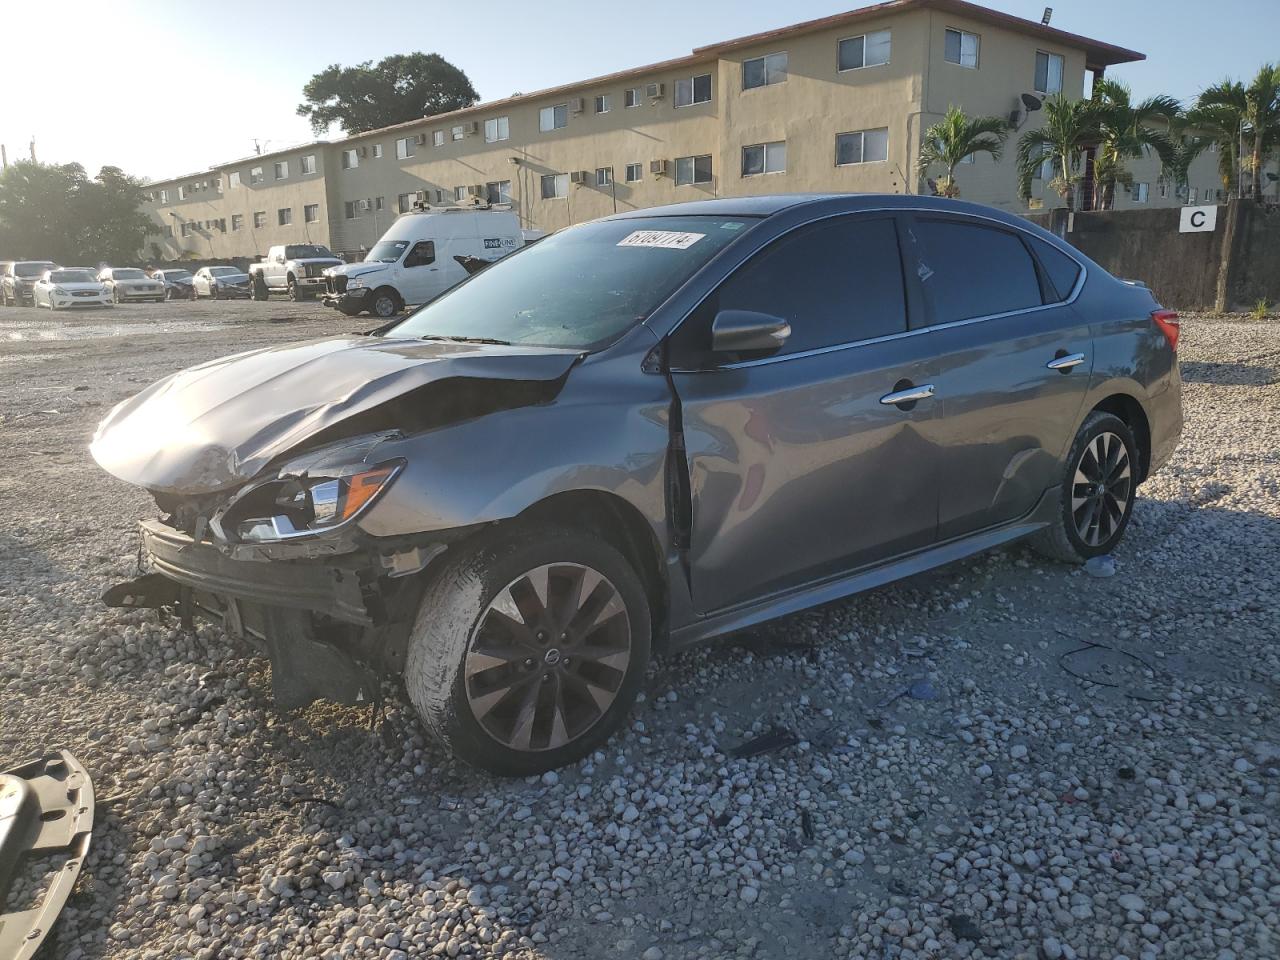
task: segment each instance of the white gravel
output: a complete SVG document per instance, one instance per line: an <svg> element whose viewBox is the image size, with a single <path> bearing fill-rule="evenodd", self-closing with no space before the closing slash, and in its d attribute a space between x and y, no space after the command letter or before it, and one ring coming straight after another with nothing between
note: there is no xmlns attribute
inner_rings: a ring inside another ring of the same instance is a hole
<svg viewBox="0 0 1280 960"><path fill-rule="evenodd" d="M1145 487L1111 579L1041 561L1021 546L790 620L722 645L657 661L628 731L582 765L526 781L498 781L457 765L423 737L406 703L396 697L378 734L368 732L368 712L323 705L285 716L270 704L267 665L208 625L189 635L174 622L102 609L98 594L133 569L135 520L155 513L148 497L101 474L84 451L91 430L112 404L173 369L248 347L361 326L317 306L270 303L133 306L72 320L0 307L0 511L0 767L55 746L73 749L93 773L101 807L92 853L47 955L60 958L386 958L430 957L667 958L959 957L1243 960L1280 955L1280 590L1280 323L1187 317L1182 340L1187 426L1177 459ZM798 746L735 760L727 750L776 726L795 732ZM925 677L937 698L892 697Z"/></svg>

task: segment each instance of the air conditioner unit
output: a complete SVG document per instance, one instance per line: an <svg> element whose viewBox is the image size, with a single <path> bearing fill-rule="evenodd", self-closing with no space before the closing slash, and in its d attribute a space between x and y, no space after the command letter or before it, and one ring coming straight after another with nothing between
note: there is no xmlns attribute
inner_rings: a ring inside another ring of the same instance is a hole
<svg viewBox="0 0 1280 960"><path fill-rule="evenodd" d="M421 133L416 135L415 140L418 145L425 145L427 142L427 134Z"/></svg>
<svg viewBox="0 0 1280 960"><path fill-rule="evenodd" d="M586 184L588 177L587 171L573 171L569 173L570 181L575 184Z"/></svg>
<svg viewBox="0 0 1280 960"><path fill-rule="evenodd" d="M478 134L480 129L478 121L471 121L465 125L465 133L468 135L474 135Z"/></svg>
<svg viewBox="0 0 1280 960"><path fill-rule="evenodd" d="M357 205L360 210L369 211L372 207L372 203L370 199L359 200Z"/></svg>
<svg viewBox="0 0 1280 960"><path fill-rule="evenodd" d="M665 84L660 82L646 84L645 94L648 98L653 99L662 98L665 94Z"/></svg>
<svg viewBox="0 0 1280 960"><path fill-rule="evenodd" d="M569 102L569 108L572 113L582 113L584 110L584 99L581 97L574 97Z"/></svg>
<svg viewBox="0 0 1280 960"><path fill-rule="evenodd" d="M426 203L429 201L428 190L418 190L416 193L416 200L421 203Z"/></svg>
<svg viewBox="0 0 1280 960"><path fill-rule="evenodd" d="M649 169L650 173L661 176L667 174L668 162L666 159L656 159L650 161Z"/></svg>

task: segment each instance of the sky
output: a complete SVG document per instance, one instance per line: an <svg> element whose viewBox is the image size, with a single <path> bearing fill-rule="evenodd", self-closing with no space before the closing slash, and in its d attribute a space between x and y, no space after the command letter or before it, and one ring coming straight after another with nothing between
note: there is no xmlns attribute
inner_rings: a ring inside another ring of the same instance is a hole
<svg viewBox="0 0 1280 960"><path fill-rule="evenodd" d="M0 139L11 160L26 155L33 135L41 162L80 162L92 174L108 163L147 179L179 176L254 153L255 138L267 151L342 135L337 128L317 137L295 112L306 80L332 63L349 65L395 53L437 52L466 72L483 101L551 87L687 54L691 48L865 6L869 0L644 0L627 4L580 0L490 0L474 6L425 0L306 0L302 3L226 0L214 5L180 0L61 0L55 5L5 2L3 54L0 60ZM1202 87L1228 76L1243 79L1269 59L1280 59L1277 0L1055 0L1052 26L1146 53L1148 61L1108 69L1108 75L1128 82L1139 97L1159 92L1190 100ZM1038 22L1045 0L981 0L982 4Z"/></svg>

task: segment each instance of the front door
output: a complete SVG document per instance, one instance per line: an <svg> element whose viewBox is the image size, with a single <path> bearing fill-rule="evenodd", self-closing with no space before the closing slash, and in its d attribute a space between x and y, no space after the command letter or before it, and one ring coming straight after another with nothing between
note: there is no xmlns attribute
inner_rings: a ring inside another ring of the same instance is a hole
<svg viewBox="0 0 1280 960"><path fill-rule="evenodd" d="M925 336L907 336L907 304L895 218L875 215L838 217L799 229L772 242L740 267L672 334L668 354L680 406L692 510L689 556L694 604L701 613L709 613L930 545L936 536L937 451L924 428L937 414L930 399L885 403L883 397L910 387L926 388L932 373ZM719 311L736 309L763 313L789 321L792 334L781 349L766 355L716 355L711 349L710 325Z"/></svg>
<svg viewBox="0 0 1280 960"><path fill-rule="evenodd" d="M1092 340L1088 323L1068 303L1081 271L1077 262L1041 239L989 221L918 214L912 227L922 265L919 271L932 326L927 335L934 355L938 420L933 424L945 483L940 488L938 538L943 541L1029 514L1047 491L1061 481L1062 462L1080 421L1092 365Z"/></svg>
<svg viewBox="0 0 1280 960"><path fill-rule="evenodd" d="M442 287L440 266L437 262L435 243L431 240L421 240L414 243L405 255L401 265L400 293L407 304L420 304L428 302L440 293Z"/></svg>

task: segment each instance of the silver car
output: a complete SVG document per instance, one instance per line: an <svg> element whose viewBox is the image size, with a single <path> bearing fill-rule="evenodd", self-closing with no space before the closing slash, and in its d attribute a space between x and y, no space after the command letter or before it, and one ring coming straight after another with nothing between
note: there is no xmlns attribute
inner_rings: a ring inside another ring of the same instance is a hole
<svg viewBox="0 0 1280 960"><path fill-rule="evenodd" d="M1176 319L1142 286L1118 281L1062 241L1012 214L943 198L841 195L717 200L627 213L565 230L503 259L391 327L242 354L173 375L119 405L98 428L91 452L107 471L154 494L161 516L141 522L142 576L108 592L106 602L212 616L270 656L276 699L290 708L321 696L353 704L377 698L383 678L398 678L427 728L463 760L503 774L529 774L583 758L623 723L651 656L840 598L1025 537L1052 559L1075 563L1114 551L1128 524L1139 485L1172 456L1182 426Z"/></svg>
<svg viewBox="0 0 1280 960"><path fill-rule="evenodd" d="M138 268L126 268L111 267L102 269L96 279L105 286L114 303L136 302L140 301L163 302L166 298L165 288L162 281L148 277L144 271Z"/></svg>

